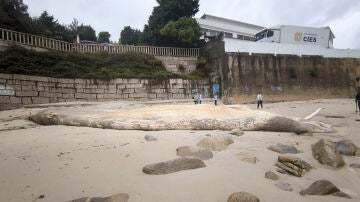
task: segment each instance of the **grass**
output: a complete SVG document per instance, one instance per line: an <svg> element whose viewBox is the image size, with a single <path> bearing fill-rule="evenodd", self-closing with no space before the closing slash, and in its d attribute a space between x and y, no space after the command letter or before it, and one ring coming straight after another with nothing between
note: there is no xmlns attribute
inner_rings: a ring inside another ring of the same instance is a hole
<svg viewBox="0 0 360 202"><path fill-rule="evenodd" d="M46 76L60 78L80 78L89 79L110 80L116 78L128 78L151 79L160 81L171 78L182 78L183 76L167 71L161 61L155 58L154 56L142 53L137 53L131 52L119 54L96 53L59 52L55 51L37 52L25 49L21 47L13 46L0 53L0 73L33 75L38 76Z"/></svg>

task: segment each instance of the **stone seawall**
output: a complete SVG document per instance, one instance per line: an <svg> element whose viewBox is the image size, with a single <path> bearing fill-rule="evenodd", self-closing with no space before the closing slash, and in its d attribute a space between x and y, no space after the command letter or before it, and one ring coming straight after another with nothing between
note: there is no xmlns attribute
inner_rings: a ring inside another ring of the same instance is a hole
<svg viewBox="0 0 360 202"><path fill-rule="evenodd" d="M104 101L119 100L140 101L155 100L178 99L190 99L194 93L198 92L202 94L204 98L210 96L210 87L208 82L201 80L197 81L191 80L171 79L160 82L144 79L122 79L120 78L108 81L103 81L87 79L71 79L44 77L12 74L0 74L0 109L11 108L23 105L63 102L84 101Z"/></svg>

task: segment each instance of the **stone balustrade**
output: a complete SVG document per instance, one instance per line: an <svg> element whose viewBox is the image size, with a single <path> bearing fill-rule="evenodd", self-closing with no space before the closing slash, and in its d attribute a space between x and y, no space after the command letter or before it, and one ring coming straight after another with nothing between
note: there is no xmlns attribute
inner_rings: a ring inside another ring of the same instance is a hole
<svg viewBox="0 0 360 202"><path fill-rule="evenodd" d="M87 52L91 53L102 52L114 53L135 52L139 52L157 56L174 56L193 57L197 57L199 54L199 48L186 48L164 47L142 46L123 45L107 44L93 44L71 43L59 40L23 33L11 30L4 29L0 28L0 40L10 42L16 44L30 46L47 49L54 50L72 52L74 51L79 52Z"/></svg>

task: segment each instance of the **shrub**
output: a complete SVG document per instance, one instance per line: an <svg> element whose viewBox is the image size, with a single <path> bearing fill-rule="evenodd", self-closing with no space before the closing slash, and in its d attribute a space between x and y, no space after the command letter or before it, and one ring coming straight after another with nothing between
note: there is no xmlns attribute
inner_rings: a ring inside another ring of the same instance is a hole
<svg viewBox="0 0 360 202"><path fill-rule="evenodd" d="M14 46L13 46L0 53L0 73L35 75L38 76L47 76L61 78L81 78L92 79L109 80L115 78L130 78L153 79L159 80L173 78L180 78L180 75L167 71L161 61L155 58L154 56L142 53L129 52L120 54L96 53L90 53L62 52L55 51L37 52Z"/></svg>

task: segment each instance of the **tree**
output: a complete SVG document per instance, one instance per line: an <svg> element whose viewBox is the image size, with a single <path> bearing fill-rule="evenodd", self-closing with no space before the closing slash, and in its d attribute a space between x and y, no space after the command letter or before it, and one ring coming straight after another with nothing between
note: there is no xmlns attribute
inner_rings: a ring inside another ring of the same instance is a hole
<svg viewBox="0 0 360 202"><path fill-rule="evenodd" d="M171 46L182 47L195 47L198 45L199 37L201 36L200 27L195 19L191 18L183 17L178 20L179 21L173 22L175 21L170 21L160 30L160 34L162 38L163 42Z"/></svg>
<svg viewBox="0 0 360 202"><path fill-rule="evenodd" d="M167 40L163 41L160 35L160 31L170 20L175 22L182 17L187 17L189 18L194 16L199 10L199 0L157 0L159 6L155 7L154 8L150 17L149 18L148 23L144 28L144 42L148 44L155 45L163 45L167 46Z"/></svg>
<svg viewBox="0 0 360 202"><path fill-rule="evenodd" d="M133 29L129 26L125 26L123 30L122 30L120 34L120 38L119 40L120 44L127 45L137 45L141 44L142 40L142 33L140 30L134 29Z"/></svg>
<svg viewBox="0 0 360 202"><path fill-rule="evenodd" d="M96 42L97 40L96 34L94 29L89 25L85 25L81 24L82 25L78 26L77 30L77 34L79 34L80 40L92 41Z"/></svg>
<svg viewBox="0 0 360 202"><path fill-rule="evenodd" d="M22 32L31 32L32 30L32 20L27 11L28 7L24 4L22 0L0 0L0 27L7 29L16 30Z"/></svg>
<svg viewBox="0 0 360 202"><path fill-rule="evenodd" d="M99 32L98 37L98 42L101 43L110 43L110 36L111 36L109 32L105 31L101 31L103 32Z"/></svg>

